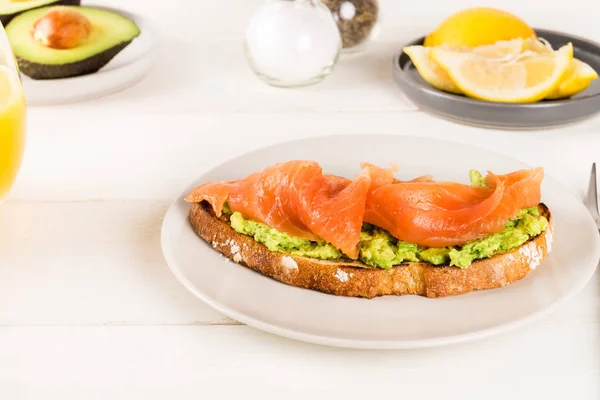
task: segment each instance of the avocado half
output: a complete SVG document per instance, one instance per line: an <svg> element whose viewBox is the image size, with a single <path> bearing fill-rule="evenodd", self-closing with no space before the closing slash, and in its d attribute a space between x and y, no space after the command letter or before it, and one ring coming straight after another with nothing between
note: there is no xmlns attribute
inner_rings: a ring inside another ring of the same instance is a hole
<svg viewBox="0 0 600 400"><path fill-rule="evenodd" d="M0 0L0 21L4 27L15 17L21 13L30 10L41 7L48 6L64 5L67 6L76 6L80 5L81 0Z"/></svg>
<svg viewBox="0 0 600 400"><path fill-rule="evenodd" d="M20 70L24 74L34 79L55 79L79 76L94 73L104 66L135 39L140 33L139 27L130 19L117 13L107 10L88 7L68 7L83 14L90 20L92 27L91 33L84 43L74 48L68 49L54 49L45 46L33 38L31 31L36 21L44 14L54 7L44 7L22 13L11 21L6 28L6 34L16 56Z"/></svg>

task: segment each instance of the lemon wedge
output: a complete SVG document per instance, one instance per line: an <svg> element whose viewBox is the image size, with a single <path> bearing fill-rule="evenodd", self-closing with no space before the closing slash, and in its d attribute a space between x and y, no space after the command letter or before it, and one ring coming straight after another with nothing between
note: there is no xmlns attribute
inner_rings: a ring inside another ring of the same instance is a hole
<svg viewBox="0 0 600 400"><path fill-rule="evenodd" d="M551 99L557 99L570 97L584 90L589 87L592 81L598 78L597 72L589 65L577 59L574 58L566 73L564 78L558 87L545 98Z"/></svg>
<svg viewBox="0 0 600 400"><path fill-rule="evenodd" d="M598 74L592 67L580 60L574 58L571 64L567 70L563 79L558 87L545 98L551 99L557 99L570 97L586 89L590 85L592 81L598 78ZM537 39L533 38L527 38L524 43L524 49L544 54L552 51L552 47L548 44L544 43Z"/></svg>
<svg viewBox="0 0 600 400"><path fill-rule="evenodd" d="M436 88L445 91L457 94L463 93L454 83L446 71L431 59L431 52L433 48L416 45L406 47L402 50L410 57L418 72L424 80ZM525 44L523 39L519 38L514 40L504 41L500 41L493 45L484 45L473 48L466 46L449 46L443 45L439 47L460 52L471 53L480 57L500 60L513 55L519 54L523 51Z"/></svg>
<svg viewBox="0 0 600 400"><path fill-rule="evenodd" d="M445 70L440 67L430 58L431 50L433 48L421 46L407 46L403 50L410 58L419 73L424 80L436 88L445 91L458 94L462 94L462 92L449 77Z"/></svg>
<svg viewBox="0 0 600 400"><path fill-rule="evenodd" d="M514 103L535 102L543 99L558 87L573 59L573 47L570 43L557 50L545 54L531 53L516 57L507 62L500 62L468 53L456 51L441 47L434 47L431 52L431 59L447 72L450 78L461 91L471 97L488 101Z"/></svg>

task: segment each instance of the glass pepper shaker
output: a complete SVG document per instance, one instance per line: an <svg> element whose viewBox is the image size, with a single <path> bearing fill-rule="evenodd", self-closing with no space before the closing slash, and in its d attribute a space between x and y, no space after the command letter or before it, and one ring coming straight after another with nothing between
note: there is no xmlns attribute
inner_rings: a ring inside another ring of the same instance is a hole
<svg viewBox="0 0 600 400"><path fill-rule="evenodd" d="M246 53L250 67L258 76L271 85L286 87L299 86L317 83L326 77L332 70L337 61L342 46L341 38L335 21L329 9L319 0L270 0L255 13L250 22L246 32Z"/></svg>
<svg viewBox="0 0 600 400"><path fill-rule="evenodd" d="M341 35L344 53L358 52L363 51L365 47L370 40L374 39L378 32L379 25L380 11L378 0L322 0L325 5L329 8L333 15Z"/></svg>

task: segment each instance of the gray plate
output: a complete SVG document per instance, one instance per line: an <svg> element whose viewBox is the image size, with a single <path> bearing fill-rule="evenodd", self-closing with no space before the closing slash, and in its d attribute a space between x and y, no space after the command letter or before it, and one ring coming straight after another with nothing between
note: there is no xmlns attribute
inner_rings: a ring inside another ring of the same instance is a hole
<svg viewBox="0 0 600 400"><path fill-rule="evenodd" d="M458 122L493 128L516 129L530 129L550 127L572 123L585 119L600 111L600 80L595 80L589 88L573 97L562 100L545 100L537 103L511 104L482 101L444 92L436 89L423 80L407 55L402 52L394 57L393 73L395 80L409 98L421 109ZM596 71L600 71L600 46L588 40L554 31L536 29L537 35L549 41L555 49L570 42L574 45L574 56L592 66ZM419 45L423 43L424 37L405 45Z"/></svg>

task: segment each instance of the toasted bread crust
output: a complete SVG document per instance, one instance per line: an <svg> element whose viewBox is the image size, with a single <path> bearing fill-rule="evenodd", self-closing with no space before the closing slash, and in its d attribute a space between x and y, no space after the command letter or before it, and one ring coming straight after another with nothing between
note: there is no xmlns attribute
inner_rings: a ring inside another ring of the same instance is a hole
<svg viewBox="0 0 600 400"><path fill-rule="evenodd" d="M552 239L553 227L550 212L545 205L540 205L540 210L549 221L549 227L541 234L519 247L508 252L486 259L475 261L469 268L463 269L447 266L435 266L424 263L407 263L388 269L360 268L346 262L320 260L288 255L268 250L265 246L246 235L236 232L226 220L216 217L211 208L206 203L192 203L188 219L197 234L225 256L234 261L279 281L291 285L341 296L373 298L377 296L414 294L434 298L460 294L483 289L498 288L522 279L539 264L548 254Z"/></svg>

